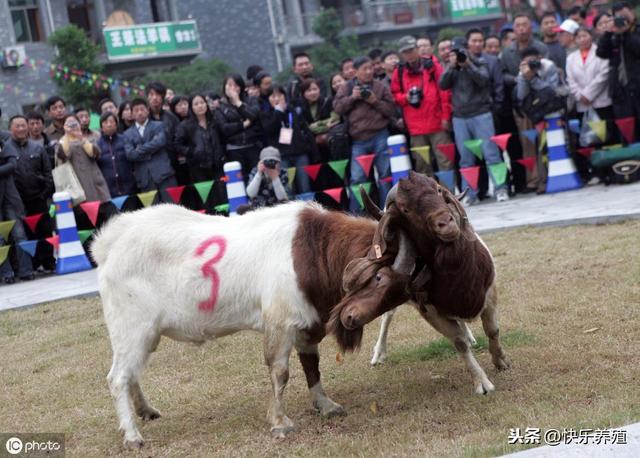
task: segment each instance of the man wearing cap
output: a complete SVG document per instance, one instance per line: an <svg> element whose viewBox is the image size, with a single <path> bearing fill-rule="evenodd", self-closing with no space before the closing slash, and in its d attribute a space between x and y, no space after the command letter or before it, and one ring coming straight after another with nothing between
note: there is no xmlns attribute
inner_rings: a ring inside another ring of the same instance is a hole
<svg viewBox="0 0 640 458"><path fill-rule="evenodd" d="M260 159L256 167L254 167L250 173L246 190L247 195L250 200L250 204L241 206L238 210L239 215L248 211L260 207L272 206L287 201L289 197L289 193L287 189L288 183L288 178L287 171L281 168L281 156L279 151L274 147L264 147L260 153Z"/></svg>
<svg viewBox="0 0 640 458"><path fill-rule="evenodd" d="M430 146L430 153L435 155L439 170L444 171L452 170L454 165L436 146L451 143L451 138L449 134L451 114L450 93L441 89L438 84L443 71L441 65L434 59L421 56L420 49L417 45L417 41L412 36L404 36L399 41L399 50L403 61L393 73L391 85L391 91L396 103L402 108L405 122L409 131L412 148ZM415 171L429 175L433 175L433 169L430 161L425 161L424 157L412 149L412 156L415 162Z"/></svg>

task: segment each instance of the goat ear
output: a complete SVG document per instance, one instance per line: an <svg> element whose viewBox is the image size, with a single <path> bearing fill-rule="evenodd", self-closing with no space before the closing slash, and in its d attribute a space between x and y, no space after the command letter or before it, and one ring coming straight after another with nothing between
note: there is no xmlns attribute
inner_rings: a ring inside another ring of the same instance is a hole
<svg viewBox="0 0 640 458"><path fill-rule="evenodd" d="M380 220L372 241L372 246L368 253L367 258L371 260L378 260L386 254L388 247L388 241L392 239L394 235L391 231L391 225L399 213L394 201L388 208L387 208Z"/></svg>
<svg viewBox="0 0 640 458"><path fill-rule="evenodd" d="M379 221L382 218L383 214L382 210L373 202L362 185L361 185L359 189L365 209L366 209L370 216L374 218Z"/></svg>
<svg viewBox="0 0 640 458"><path fill-rule="evenodd" d="M427 283L431 280L431 273L426 264L420 271L416 277L412 281L411 286L414 291L425 291Z"/></svg>
<svg viewBox="0 0 640 458"><path fill-rule="evenodd" d="M460 219L460 230L464 238L468 241L472 241L476 240L476 235L472 228L468 231L467 229L470 227L467 215L458 197L455 196L449 191L445 188L443 188L444 196L446 202L454 206L456 211L459 215ZM465 195L469 188L466 188L460 196L461 199Z"/></svg>

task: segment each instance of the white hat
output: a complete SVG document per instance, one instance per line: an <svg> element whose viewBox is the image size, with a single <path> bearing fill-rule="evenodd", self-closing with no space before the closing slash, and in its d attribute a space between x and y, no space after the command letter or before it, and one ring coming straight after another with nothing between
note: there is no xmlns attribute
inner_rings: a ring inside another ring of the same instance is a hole
<svg viewBox="0 0 640 458"><path fill-rule="evenodd" d="M577 22L571 19L565 19L560 26L554 29L555 32L566 32L572 35L575 35L580 26Z"/></svg>

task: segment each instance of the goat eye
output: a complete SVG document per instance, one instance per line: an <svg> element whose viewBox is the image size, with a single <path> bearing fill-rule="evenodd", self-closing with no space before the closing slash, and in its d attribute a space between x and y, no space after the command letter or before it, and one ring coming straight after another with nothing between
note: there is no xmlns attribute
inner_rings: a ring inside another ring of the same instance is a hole
<svg viewBox="0 0 640 458"><path fill-rule="evenodd" d="M380 274L376 274L375 279L378 283L379 282L382 280L382 276Z"/></svg>
<svg viewBox="0 0 640 458"><path fill-rule="evenodd" d="M408 208L404 208L403 211L405 213L409 213L409 212Z"/></svg>

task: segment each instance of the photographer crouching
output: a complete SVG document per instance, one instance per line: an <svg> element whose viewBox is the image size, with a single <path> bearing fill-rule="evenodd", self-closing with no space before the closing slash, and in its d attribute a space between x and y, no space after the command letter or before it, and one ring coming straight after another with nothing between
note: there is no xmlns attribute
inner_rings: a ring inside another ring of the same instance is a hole
<svg viewBox="0 0 640 458"><path fill-rule="evenodd" d="M257 208L272 206L285 202L289 199L288 182L288 176L286 170L282 169L280 152L275 147L264 147L260 153L260 159L256 167L253 168L250 173L246 190L247 195L250 199L250 203L238 207L237 212L240 215Z"/></svg>
<svg viewBox="0 0 640 458"><path fill-rule="evenodd" d="M453 121L453 127L457 149L460 153L460 168L472 167L476 165L476 157L464 144L466 140L477 139L483 139L482 150L487 166L502 162L501 154L497 147L490 139L495 133L492 113L491 82L487 63L482 56L473 58L467 50L465 40L461 38L455 38L452 44L452 49L448 57L448 66L440 80L440 88L446 90L452 89ZM496 199L499 202L509 200L508 191L504 183L499 184L495 182L493 175L489 174L494 183ZM475 204L477 200L476 192L468 185L463 177L463 187L469 187L467 194L463 200L463 204L467 206Z"/></svg>

